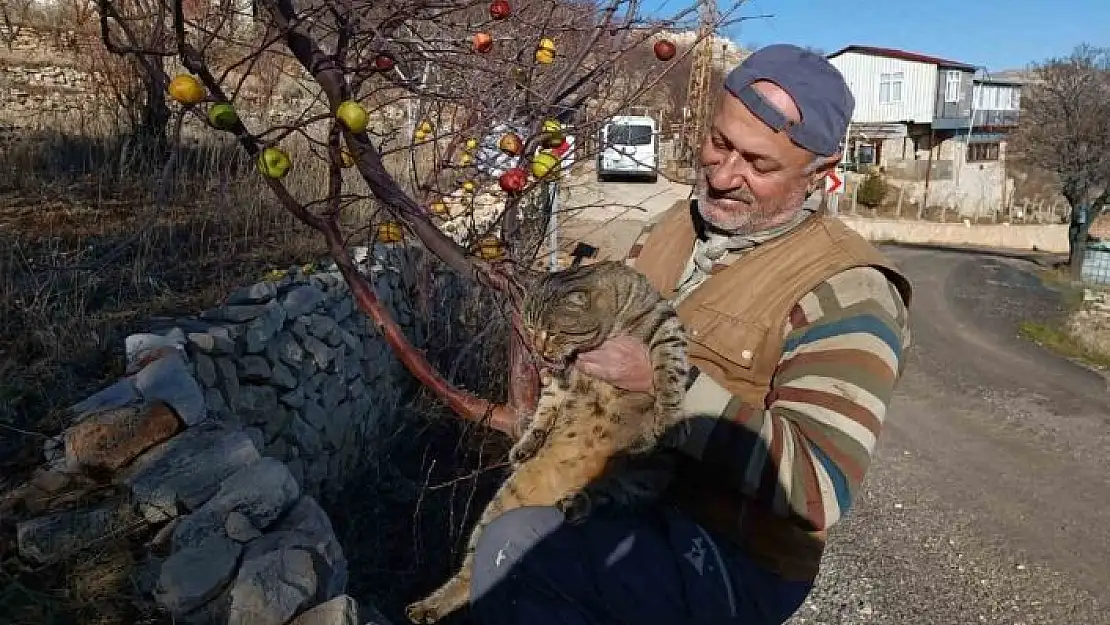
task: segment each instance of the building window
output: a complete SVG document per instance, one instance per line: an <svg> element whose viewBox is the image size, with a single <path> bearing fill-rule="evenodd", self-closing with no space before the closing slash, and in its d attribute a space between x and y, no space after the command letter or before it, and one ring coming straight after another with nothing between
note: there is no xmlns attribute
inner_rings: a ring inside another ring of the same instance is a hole
<svg viewBox="0 0 1110 625"><path fill-rule="evenodd" d="M961 94L961 72L954 70L950 70L946 72L945 91L945 103L959 103Z"/></svg>
<svg viewBox="0 0 1110 625"><path fill-rule="evenodd" d="M897 103L902 101L902 88L904 77L904 72L897 72L893 73L884 73L880 74L880 81L879 100L880 104L888 104Z"/></svg>
<svg viewBox="0 0 1110 625"><path fill-rule="evenodd" d="M971 143L968 147L966 162L976 162L997 161L1000 157L1000 144L996 142L994 143Z"/></svg>

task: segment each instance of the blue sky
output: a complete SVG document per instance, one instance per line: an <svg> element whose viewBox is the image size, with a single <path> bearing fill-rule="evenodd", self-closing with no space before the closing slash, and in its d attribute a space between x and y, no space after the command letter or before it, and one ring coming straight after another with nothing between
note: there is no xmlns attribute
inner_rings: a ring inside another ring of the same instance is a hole
<svg viewBox="0 0 1110 625"><path fill-rule="evenodd" d="M1055 56L1066 56L1079 42L1110 47L1110 0L881 0L869 2L834 2L827 0L749 0L740 10L741 15L770 14L774 17L746 21L725 33L745 47L781 42L813 46L830 52L850 44L857 44L899 48L984 66L993 71L1017 68ZM686 5L690 0L647 0L645 6L662 5L664 13ZM733 6L731 0L718 0L721 8Z"/></svg>

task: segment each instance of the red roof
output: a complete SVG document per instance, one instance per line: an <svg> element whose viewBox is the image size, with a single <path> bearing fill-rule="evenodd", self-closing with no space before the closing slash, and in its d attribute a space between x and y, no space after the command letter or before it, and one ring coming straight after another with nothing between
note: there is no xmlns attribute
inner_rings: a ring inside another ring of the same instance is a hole
<svg viewBox="0 0 1110 625"><path fill-rule="evenodd" d="M976 71L976 67L970 64L912 52L897 49L857 45L850 45L828 55L827 58L832 58L847 52L855 52L879 56L932 64L949 68L964 69L970 71Z"/></svg>

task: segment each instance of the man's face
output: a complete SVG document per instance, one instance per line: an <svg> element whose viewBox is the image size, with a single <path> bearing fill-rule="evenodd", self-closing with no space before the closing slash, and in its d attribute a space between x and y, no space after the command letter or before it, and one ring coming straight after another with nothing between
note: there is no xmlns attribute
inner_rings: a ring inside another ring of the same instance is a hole
<svg viewBox="0 0 1110 625"><path fill-rule="evenodd" d="M785 133L776 133L751 112L739 99L726 92L721 94L708 133L701 146L696 190L699 212L708 223L717 229L736 234L749 234L787 223L799 210L808 190L837 162L835 158L813 171L814 154L793 143ZM800 116L795 104L786 92L772 83L760 82L753 86L762 96L796 122Z"/></svg>

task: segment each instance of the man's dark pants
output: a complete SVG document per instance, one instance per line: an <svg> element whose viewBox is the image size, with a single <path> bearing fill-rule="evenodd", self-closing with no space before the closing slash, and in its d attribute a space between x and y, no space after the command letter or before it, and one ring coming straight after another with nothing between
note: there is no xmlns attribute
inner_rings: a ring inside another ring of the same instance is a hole
<svg viewBox="0 0 1110 625"><path fill-rule="evenodd" d="M809 582L788 582L761 568L736 549L670 508L637 513L598 513L580 524L567 524L559 510L535 506L509 511L486 528L478 545L472 583L471 614L480 625L566 625L734 623L748 625L781 624L796 611L812 587Z"/></svg>

